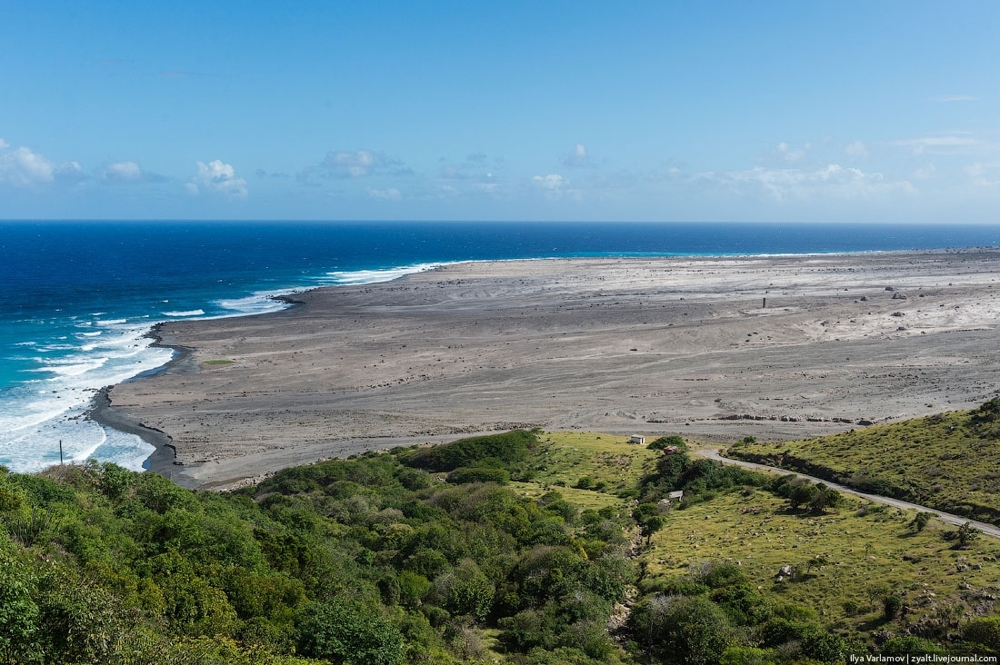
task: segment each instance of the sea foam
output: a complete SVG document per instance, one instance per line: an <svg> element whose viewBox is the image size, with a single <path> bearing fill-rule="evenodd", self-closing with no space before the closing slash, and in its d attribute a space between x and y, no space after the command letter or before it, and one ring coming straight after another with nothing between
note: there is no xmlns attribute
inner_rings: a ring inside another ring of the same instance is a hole
<svg viewBox="0 0 1000 665"><path fill-rule="evenodd" d="M276 296L289 295L298 291L300 289L287 289L274 291L261 291L245 297L230 299L218 299L213 303L229 312L206 318L221 318L237 316L254 315L279 311L288 308L288 303L276 299Z"/></svg>
<svg viewBox="0 0 1000 665"><path fill-rule="evenodd" d="M145 325L130 325L122 318L120 323L105 322L105 335L100 338L89 337L88 343L68 354L36 357L37 366L29 370L28 374L49 376L29 380L3 389L0 401L0 463L17 472L37 471L59 462L59 443L61 442L65 462L82 462L99 451L99 460L113 462L137 471L154 448L137 437L117 432L111 433L85 417L97 388L120 382L163 365L172 355L170 350L150 346L151 340L143 338L149 328ZM63 349L50 349L57 353Z"/></svg>
<svg viewBox="0 0 1000 665"><path fill-rule="evenodd" d="M375 270L337 271L328 272L327 276L331 283L345 285L355 285L375 283L390 281L411 274L427 271L440 267L441 263L423 263L410 266L404 266Z"/></svg>
<svg viewBox="0 0 1000 665"><path fill-rule="evenodd" d="M205 311L202 309L194 309L196 310L180 311L166 311L162 312L163 316L176 317L195 317L204 315Z"/></svg>

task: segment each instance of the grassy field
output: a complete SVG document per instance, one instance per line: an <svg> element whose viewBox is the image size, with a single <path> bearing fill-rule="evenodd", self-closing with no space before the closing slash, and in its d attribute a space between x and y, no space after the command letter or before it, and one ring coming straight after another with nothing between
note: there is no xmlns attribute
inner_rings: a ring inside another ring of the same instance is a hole
<svg viewBox="0 0 1000 665"><path fill-rule="evenodd" d="M676 579L690 574L708 561L736 562L757 588L773 599L817 609L825 624L850 631L867 631L884 628L877 599L890 593L900 594L908 610L894 628L931 620L951 622L996 595L1000 581L1000 542L982 537L966 550L954 550L941 533L952 528L934 520L919 534L906 528L914 514L846 497L842 507L819 516L788 511L787 503L764 490L729 493L669 514L667 527L655 535L643 556L649 581ZM776 576L785 564L794 570L792 577L777 583Z"/></svg>
<svg viewBox="0 0 1000 665"><path fill-rule="evenodd" d="M914 624L935 626L937 632L956 630L960 623L993 607L993 599L1000 595L1000 541L983 537L966 549L956 549L942 536L955 528L933 519L920 534L908 527L915 514L845 496L842 505L819 516L790 510L786 501L763 489L751 488L727 493L668 513L666 525L638 555L645 572L643 587L654 588L674 579L695 575L707 563L736 562L755 587L771 601L815 609L821 622L833 629L862 639L877 630L900 634ZM555 488L569 501L587 509L613 505L627 511L631 504L616 493L633 486L654 468L659 452L626 443L628 438L583 432L546 432L530 461L537 476L530 482L511 483L518 491L533 497ZM970 416L948 413L942 417L872 429L873 439L932 439L934 435L925 431L927 425L958 429ZM882 598L898 594L906 608L904 615L889 623L882 618ZM607 485L602 491L572 488L584 476ZM793 574L779 582L775 579L783 566L792 566ZM913 461L913 456L894 455L899 462ZM751 449L769 450L767 446L747 446Z"/></svg>
<svg viewBox="0 0 1000 665"><path fill-rule="evenodd" d="M964 620L993 610L993 598L1000 596L1000 541L982 537L965 549L956 549L942 536L954 528L932 519L921 533L908 528L915 514L845 496L841 505L818 516L788 509L788 502L761 488L750 488L723 493L666 514L666 524L638 554L644 572L643 587L661 588L670 581L696 575L707 563L736 562L755 587L772 602L811 608L825 626L864 642L876 630L902 635L909 626L931 626L927 633L953 632ZM584 508L615 506L628 511L634 503L617 495L623 489L633 488L641 477L654 469L659 452L626 443L626 438L593 433L545 432L529 461L536 475L531 482L515 482L510 485L521 493L534 497L556 488L567 500ZM906 608L902 616L890 622L883 620L882 598L897 594ZM928 437L918 422L892 426L893 437ZM602 490L572 488L585 476L604 486ZM939 424L946 429L961 421L961 414L946 414ZM793 574L778 582L776 577L783 566L792 566ZM748 446L752 449L768 450L766 446Z"/></svg>
<svg viewBox="0 0 1000 665"><path fill-rule="evenodd" d="M654 462L661 454L644 446L628 444L628 437L586 432L546 432L540 438L540 444L531 457L530 463L534 476L530 482L512 482L510 487L529 496L536 496L553 489L558 490L567 500L584 508L598 509L608 505L626 505L617 493L622 490L633 488L640 477L651 469ZM581 479L587 487L580 489Z"/></svg>
<svg viewBox="0 0 1000 665"><path fill-rule="evenodd" d="M802 441L740 445L729 450L731 456L788 468L798 468L848 485L993 523L1000 523L1000 420L997 413L1000 404L991 402L977 410L952 412L891 424L873 426L839 434Z"/></svg>

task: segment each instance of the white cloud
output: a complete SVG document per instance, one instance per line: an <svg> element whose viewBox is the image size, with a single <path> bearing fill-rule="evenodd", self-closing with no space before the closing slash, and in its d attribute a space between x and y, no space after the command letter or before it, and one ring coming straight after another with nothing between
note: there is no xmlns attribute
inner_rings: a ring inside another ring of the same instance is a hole
<svg viewBox="0 0 1000 665"><path fill-rule="evenodd" d="M800 148L792 148L785 142L780 142L776 149L778 154L784 161L795 162L803 158L811 146L808 143Z"/></svg>
<svg viewBox="0 0 1000 665"><path fill-rule="evenodd" d="M9 145L5 140L1 139L0 140L0 150L6 149Z"/></svg>
<svg viewBox="0 0 1000 665"><path fill-rule="evenodd" d="M384 155L370 150L360 150L356 151L330 151L322 162L322 166L334 174L343 177L363 177L390 164Z"/></svg>
<svg viewBox="0 0 1000 665"><path fill-rule="evenodd" d="M203 191L220 194L232 198L246 198L248 194L247 183L243 178L237 177L233 166L218 160L207 163L197 161L198 171L192 182L186 184L186 188L193 193Z"/></svg>
<svg viewBox="0 0 1000 665"><path fill-rule="evenodd" d="M529 187L538 192L547 199L553 201L569 200L574 201L581 201L586 197L589 186L585 180L581 186L559 174L548 174L544 176L540 175L532 176L527 182Z"/></svg>
<svg viewBox="0 0 1000 665"><path fill-rule="evenodd" d="M103 182L110 184L127 184L157 182L161 182L165 180L163 176L143 171L139 164L133 161L111 162L97 172L97 177Z"/></svg>
<svg viewBox="0 0 1000 665"><path fill-rule="evenodd" d="M372 187L366 187L366 192L369 198L383 200L398 200L401 198L401 194L397 188L389 188L381 190L370 188Z"/></svg>
<svg viewBox="0 0 1000 665"><path fill-rule="evenodd" d="M558 174L549 174L544 176L537 175L532 177L532 183L540 188L548 190L557 190L562 188L570 182Z"/></svg>
<svg viewBox="0 0 1000 665"><path fill-rule="evenodd" d="M371 172L372 168L383 163L384 159L367 150L361 150L354 152L345 152L329 153L322 164L329 168L343 170L352 177L359 177L367 175Z"/></svg>
<svg viewBox="0 0 1000 665"><path fill-rule="evenodd" d="M563 165L572 168L592 166L586 147L582 144L577 143L572 152L564 156L562 160Z"/></svg>
<svg viewBox="0 0 1000 665"><path fill-rule="evenodd" d="M986 170L986 166L981 163L975 163L964 168L963 170L968 177L974 178L978 178L983 176Z"/></svg>
<svg viewBox="0 0 1000 665"><path fill-rule="evenodd" d="M964 173L972 180L973 184L979 187L992 188L996 188L1000 187L1000 163L975 163L968 166L963 169Z"/></svg>
<svg viewBox="0 0 1000 665"><path fill-rule="evenodd" d="M978 98L974 96L964 95L952 95L948 96L930 97L925 101L940 103L963 102L969 102L978 101Z"/></svg>
<svg viewBox="0 0 1000 665"><path fill-rule="evenodd" d="M500 158L491 159L484 153L472 153L467 156L464 161L457 163L450 163L444 158L440 158L441 167L438 176L443 179L457 181L469 181L471 186L478 184L488 184L494 181L493 167L502 168L504 161Z"/></svg>
<svg viewBox="0 0 1000 665"><path fill-rule="evenodd" d="M847 156L856 159L866 159L869 155L869 151L866 145L862 141L858 140L848 144L845 148L844 151Z"/></svg>
<svg viewBox="0 0 1000 665"><path fill-rule="evenodd" d="M941 136L937 137L928 137L895 142L896 145L916 145L930 147L945 147L975 145L980 143L974 139L957 136Z"/></svg>
<svg viewBox="0 0 1000 665"><path fill-rule="evenodd" d="M341 178L346 179L361 178L382 173L397 177L409 177L415 175L413 171L398 160L387 158L384 153L363 149L355 151L329 151L320 164L307 166L296 174L296 178L301 184L309 186L319 186L315 178Z"/></svg>
<svg viewBox="0 0 1000 665"><path fill-rule="evenodd" d="M58 180L76 182L86 178L77 162L56 163L26 147L23 146L0 155L0 184L7 184L16 187L28 187L52 183ZM5 150L9 145L4 141L0 150Z"/></svg>
<svg viewBox="0 0 1000 665"><path fill-rule="evenodd" d="M491 173L487 173L485 179L479 182L472 183L470 187L473 191L489 193L493 193L499 191L501 184L492 180L494 175Z"/></svg>
<svg viewBox="0 0 1000 665"><path fill-rule="evenodd" d="M107 166L104 171L106 177L116 179L123 181L136 181L142 179L142 171L137 162L130 161L112 163Z"/></svg>
<svg viewBox="0 0 1000 665"><path fill-rule="evenodd" d="M768 168L782 168L791 163L799 162L804 159L812 146L809 142L797 147L791 145L785 141L781 141L776 145L758 156L757 163L762 166Z"/></svg>
<svg viewBox="0 0 1000 665"><path fill-rule="evenodd" d="M790 169L770 169L758 167L752 169L721 174L704 174L703 178L721 183L739 194L757 194L780 202L788 200L806 200L818 198L848 199L867 198L876 194L890 192L911 192L916 191L908 181L888 182L881 173L867 173L855 168L845 168L837 164L830 164L814 170Z"/></svg>
<svg viewBox="0 0 1000 665"><path fill-rule="evenodd" d="M892 145L910 148L912 154L917 155L927 153L940 154L949 153L953 154L963 152L982 145L980 141L967 136L957 135L942 135L910 139L893 142Z"/></svg>
<svg viewBox="0 0 1000 665"><path fill-rule="evenodd" d="M0 181L17 186L27 186L54 181L55 164L44 157L23 146L11 152L0 156Z"/></svg>

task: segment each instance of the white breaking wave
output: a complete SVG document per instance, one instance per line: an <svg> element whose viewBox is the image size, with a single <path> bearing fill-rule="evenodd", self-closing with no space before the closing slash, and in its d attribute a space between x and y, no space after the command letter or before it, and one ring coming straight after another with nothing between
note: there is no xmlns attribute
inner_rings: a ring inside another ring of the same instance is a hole
<svg viewBox="0 0 1000 665"><path fill-rule="evenodd" d="M104 336L90 338L76 353L56 358L39 357L35 359L40 366L30 372L49 375L5 390L0 405L0 463L17 472L34 472L59 462L59 441L62 445L66 462L82 462L92 456L140 471L144 460L155 450L136 436L106 429L84 417L98 388L120 382L165 364L173 354L170 350L150 346L151 340L145 338L149 326L105 322Z"/></svg>
<svg viewBox="0 0 1000 665"><path fill-rule="evenodd" d="M108 361L108 357L87 357L77 356L77 357L48 361L43 363L44 367L37 369L29 370L35 372L48 372L60 376L78 376L98 369L104 366Z"/></svg>
<svg viewBox="0 0 1000 665"><path fill-rule="evenodd" d="M196 310L182 311L166 311L162 312L163 316L177 317L200 316L204 315L205 311L202 309L194 309Z"/></svg>
<svg viewBox="0 0 1000 665"><path fill-rule="evenodd" d="M233 312L229 314L225 314L207 318L221 318L260 314L278 311L288 308L288 304L280 300L274 299L278 296L289 295L297 292L302 289L288 289L276 291L257 292L249 296L233 299L222 299L214 301L215 304Z"/></svg>
<svg viewBox="0 0 1000 665"><path fill-rule="evenodd" d="M410 266L397 267L379 270L335 271L326 274L335 284L350 285L369 284L390 281L411 274L428 271L439 267L443 264L435 263L429 263Z"/></svg>
<svg viewBox="0 0 1000 665"><path fill-rule="evenodd" d="M76 348L74 345L68 344L47 344L49 345L40 346L36 347L38 351L44 352L48 352L65 351L72 350Z"/></svg>

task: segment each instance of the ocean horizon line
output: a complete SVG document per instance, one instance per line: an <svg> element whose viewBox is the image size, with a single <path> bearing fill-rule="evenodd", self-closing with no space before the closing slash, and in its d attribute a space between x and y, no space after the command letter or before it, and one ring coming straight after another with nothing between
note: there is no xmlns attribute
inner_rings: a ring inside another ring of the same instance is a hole
<svg viewBox="0 0 1000 665"><path fill-rule="evenodd" d="M326 224L539 224L572 225L772 225L801 227L844 226L877 227L935 227L939 226L960 227L982 227L995 226L998 221L967 221L959 222L942 220L844 221L831 220L821 221L723 220L602 220L542 219L438 219L390 218L368 219L292 218L217 218L211 219L196 217L135 218L131 217L109 218L63 218L51 217L29 218L0 218L0 224L17 223L81 223L118 224L171 223L186 224L190 223L207 224Z"/></svg>

